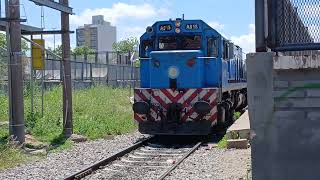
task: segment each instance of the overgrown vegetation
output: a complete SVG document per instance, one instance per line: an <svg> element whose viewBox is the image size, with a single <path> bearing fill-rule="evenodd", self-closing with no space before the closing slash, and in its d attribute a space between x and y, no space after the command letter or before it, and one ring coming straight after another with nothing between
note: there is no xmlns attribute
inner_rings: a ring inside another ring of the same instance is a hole
<svg viewBox="0 0 320 180"><path fill-rule="evenodd" d="M73 54L71 55L86 55L84 54L88 55L96 53L94 52L96 51L88 46L84 45L85 46L80 46L73 49L71 53ZM61 50L61 55L62 53L62 48Z"/></svg>
<svg viewBox="0 0 320 180"><path fill-rule="evenodd" d="M112 46L113 50L117 52L124 53L133 52L137 50L139 45L139 41L138 39L134 37L129 37L131 38L128 38L124 40L117 42L115 42Z"/></svg>
<svg viewBox="0 0 320 180"><path fill-rule="evenodd" d="M106 135L112 135L125 133L133 130L135 126L132 120L132 116L131 105L128 96L128 90L124 89L117 89L106 87L93 87L95 88L74 91L73 98L74 133L84 135L91 139L103 138ZM39 111L32 114L29 107L30 98L26 98L26 124L29 131L40 140L44 141L48 141L52 143L59 140L59 136L62 131L62 124L63 120L62 109L62 91L61 87L57 87L45 93L44 117L40 117L40 104L41 106L40 98L37 98L35 102L35 108Z"/></svg>
<svg viewBox="0 0 320 180"><path fill-rule="evenodd" d="M223 149L227 147L227 139L226 134L218 143L218 148Z"/></svg>
<svg viewBox="0 0 320 180"><path fill-rule="evenodd" d="M86 136L90 139L102 138L109 135L114 135L121 134L133 131L136 127L132 119L132 113L131 106L128 95L128 89L120 89L108 87L95 87L93 88L74 91L73 98L74 133ZM30 95L25 90L25 120L27 131L31 133L36 139L50 144L53 149L58 150L70 147L73 144L69 141L66 141L62 135L61 137L63 119L62 108L62 87L56 87L44 93L44 116L41 118L41 100L40 91L36 90L35 100L34 113L30 113ZM10 148L6 145L8 133L8 128L0 127L0 137L1 141L0 146L0 162L7 162L10 156L17 157L17 162L23 162L26 156L22 154L17 150ZM0 94L0 118L3 122L8 120L8 103L7 96ZM8 167L13 165L4 166L6 167L0 165L0 169ZM16 154L13 156L12 153Z"/></svg>
<svg viewBox="0 0 320 180"><path fill-rule="evenodd" d="M0 170L3 169L12 167L20 163L26 162L26 161L30 159L31 158L22 153L16 148L15 148L8 144L8 126L3 126L1 127L0 128Z"/></svg>
<svg viewBox="0 0 320 180"><path fill-rule="evenodd" d="M8 100L7 96L0 91L0 122L5 121L9 120L8 119Z"/></svg>
<svg viewBox="0 0 320 180"><path fill-rule="evenodd" d="M235 112L233 115L233 119L236 120L240 118L241 114L241 112Z"/></svg>
<svg viewBox="0 0 320 180"><path fill-rule="evenodd" d="M225 135L218 143L218 148L225 149L223 148L227 148L227 135ZM240 118L241 114L241 112L236 112L233 114L233 118L235 121Z"/></svg>

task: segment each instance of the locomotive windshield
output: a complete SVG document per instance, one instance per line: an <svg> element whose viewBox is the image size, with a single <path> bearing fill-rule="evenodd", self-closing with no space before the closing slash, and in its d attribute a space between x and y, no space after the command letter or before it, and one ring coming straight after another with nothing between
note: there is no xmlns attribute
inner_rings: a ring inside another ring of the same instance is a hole
<svg viewBox="0 0 320 180"><path fill-rule="evenodd" d="M166 36L164 37L160 37L159 40L159 50L199 50L201 47L201 36Z"/></svg>

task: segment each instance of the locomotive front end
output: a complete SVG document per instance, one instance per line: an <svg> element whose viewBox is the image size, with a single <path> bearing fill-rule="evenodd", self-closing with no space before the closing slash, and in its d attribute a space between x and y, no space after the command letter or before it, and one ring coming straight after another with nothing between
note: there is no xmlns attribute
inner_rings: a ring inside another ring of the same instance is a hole
<svg viewBox="0 0 320 180"><path fill-rule="evenodd" d="M217 116L217 89L203 89L199 88L197 89L135 89L135 102L133 106L134 114L134 118L139 124L139 132L147 134L160 134L183 135L205 135L210 133L212 126L216 124Z"/></svg>
<svg viewBox="0 0 320 180"><path fill-rule="evenodd" d="M149 62L149 88L136 88L134 94L135 102L133 106L135 120L139 123L139 132L147 134L196 135L205 135L210 133L212 126L216 124L217 116L217 94L218 90L215 88L203 88L205 83L204 70L206 60L202 58L203 54L201 50L178 50L164 49L172 47L167 40L171 38L166 38L166 41L161 41L168 44L158 46L162 46L163 51L154 51L150 53L150 59L144 60ZM200 48L200 37L188 36L187 39L191 39L189 46L194 49ZM186 39L185 36L180 39Z"/></svg>
<svg viewBox="0 0 320 180"><path fill-rule="evenodd" d="M214 37L220 37L213 31L205 31L210 29L202 20L184 20L179 19L175 20L156 22L152 27L148 27L145 34L140 38L140 44L141 84L141 88L136 88L134 92L134 101L133 108L135 121L138 123L140 132L144 134L163 135L206 135L212 133L212 127L217 124L218 114L218 105L220 93L218 85L220 64L216 57L209 57L207 46L215 46L214 42ZM218 47L211 49L214 53Z"/></svg>

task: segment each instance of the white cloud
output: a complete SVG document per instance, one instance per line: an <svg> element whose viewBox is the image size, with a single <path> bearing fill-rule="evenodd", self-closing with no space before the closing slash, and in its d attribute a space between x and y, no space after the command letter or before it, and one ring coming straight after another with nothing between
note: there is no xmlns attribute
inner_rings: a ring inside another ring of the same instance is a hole
<svg viewBox="0 0 320 180"><path fill-rule="evenodd" d="M249 27L249 32L246 34L239 36L232 36L231 39L235 44L240 46L242 48L244 53L256 52L255 51L255 26L254 24L250 24Z"/></svg>
<svg viewBox="0 0 320 180"><path fill-rule="evenodd" d="M119 35L120 36L120 40L122 40L129 37L129 36L131 37L135 37L140 38L141 35L146 31L146 27L134 26L136 27L127 27L121 28L121 31Z"/></svg>
<svg viewBox="0 0 320 180"><path fill-rule="evenodd" d="M224 29L224 24L222 24L218 22L209 22L208 25L217 30L221 30Z"/></svg>
<svg viewBox="0 0 320 180"><path fill-rule="evenodd" d="M54 36L52 35L48 35L44 36L46 47L46 48L50 48L49 47L53 49L54 49L54 44L56 48L60 45L61 45L61 36L59 35L55 35L55 39L54 41Z"/></svg>
<svg viewBox="0 0 320 180"><path fill-rule="evenodd" d="M113 4L111 8L103 8L91 9L87 9L79 15L74 15L70 17L70 20L71 24L78 26L82 26L83 24L87 24L91 23L91 19L93 15L104 15L105 19L110 22L114 25L116 25L120 19L130 19L128 18L139 20L143 20L150 19L156 17L165 15L169 13L169 11L165 8L157 8L147 3L135 5L132 5L120 2L118 3Z"/></svg>

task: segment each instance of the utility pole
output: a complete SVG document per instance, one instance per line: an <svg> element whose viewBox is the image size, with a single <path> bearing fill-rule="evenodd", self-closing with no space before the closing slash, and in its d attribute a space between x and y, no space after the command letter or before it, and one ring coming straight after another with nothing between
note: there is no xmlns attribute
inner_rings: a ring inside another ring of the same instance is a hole
<svg viewBox="0 0 320 180"><path fill-rule="evenodd" d="M6 16L8 20L9 32L10 33L6 35L9 37L10 48L9 53L10 51L9 70L9 87L10 91L9 94L10 104L9 102L10 115L9 119L10 125L10 135L12 135L14 140L24 144L25 140L25 134L24 113L23 90L23 80L22 73L23 71L21 54L22 56L21 47L21 36L20 13L20 4L19 0L9 0L7 9Z"/></svg>
<svg viewBox="0 0 320 180"><path fill-rule="evenodd" d="M69 18L69 14L65 12L61 12L61 19L62 41L62 51L63 75L63 127L64 125L63 130L64 136L68 138L69 137L73 134L72 107L72 98L71 75L70 54L70 35ZM59 0L59 3L63 5L68 6L68 0Z"/></svg>

